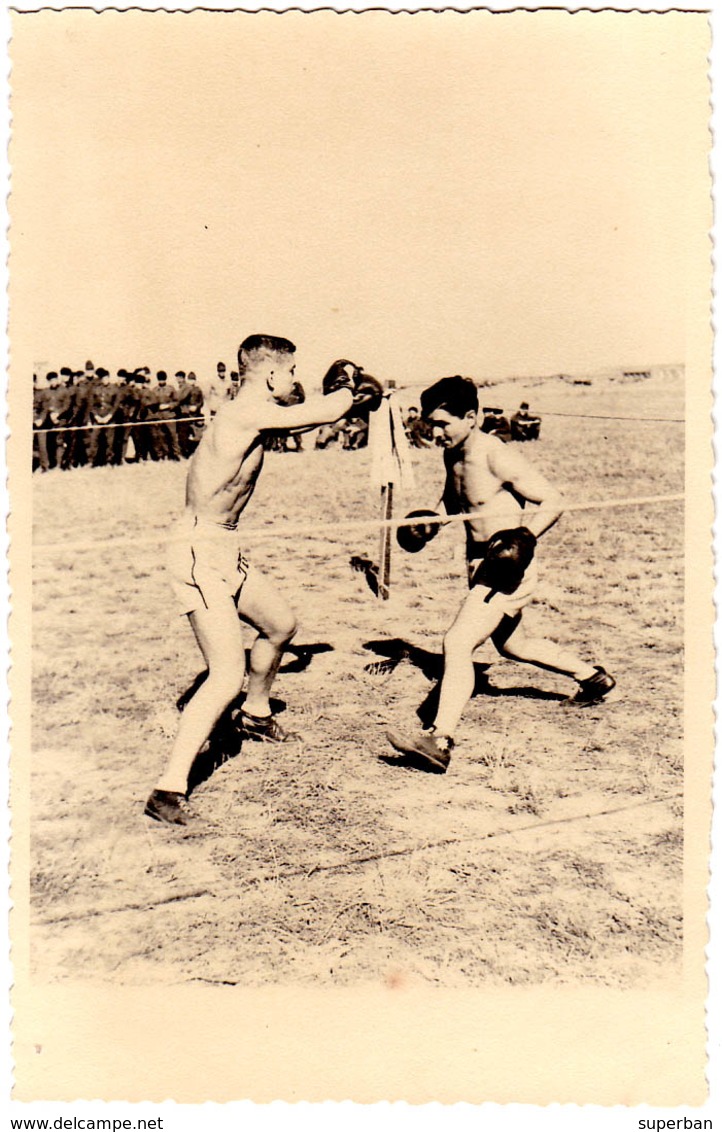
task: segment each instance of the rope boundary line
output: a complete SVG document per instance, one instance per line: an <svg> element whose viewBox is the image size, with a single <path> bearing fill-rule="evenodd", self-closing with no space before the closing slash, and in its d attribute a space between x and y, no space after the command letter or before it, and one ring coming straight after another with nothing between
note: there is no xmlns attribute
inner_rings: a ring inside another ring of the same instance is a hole
<svg viewBox="0 0 722 1132"><path fill-rule="evenodd" d="M365 519L341 521L334 523L318 523L299 525L281 525L271 524L267 526L242 528L243 537L269 536L296 537L325 530L359 530L388 528L393 529L417 524L418 520L398 520ZM110 551L120 546L140 546L155 545L167 541L185 541L187 533L171 534L171 527L140 539L126 538L113 538L107 542L100 540L80 540L75 542L33 543L33 554L37 551L103 549ZM567 504L562 514L593 510L602 510L625 506L640 506L681 501L685 499L684 493L666 495L634 497ZM484 512L479 511L448 516L443 519L443 526L484 517ZM217 536L213 534L195 536L194 541L210 541L224 537L228 529L222 528Z"/></svg>
<svg viewBox="0 0 722 1132"><path fill-rule="evenodd" d="M58 425L47 428L43 427L33 427L33 433L40 433L75 432L99 429L111 429L149 427L170 424L205 422L206 418L202 416L194 417L175 417L136 421L111 422L80 425Z"/></svg>
<svg viewBox="0 0 722 1132"><path fill-rule="evenodd" d="M682 800L685 796L681 790L657 797L611 807L597 811L591 811L554 818L547 818L513 828L500 828L465 837L451 837L371 854L351 856L342 861L287 869L279 873L263 873L250 876L248 882L254 884L300 879L308 880L320 874L354 869L381 861L412 856L418 853L432 852L452 846L462 846L492 841L499 838L514 837L525 834L579 822L591 821L614 816L628 811ZM243 894L237 889L213 891L206 888L197 888L176 891L158 899L150 899L101 908L90 907L68 913L40 918L36 922L40 927L127 912L148 911L157 906L204 897L223 900L238 898Z"/></svg>
<svg viewBox="0 0 722 1132"><path fill-rule="evenodd" d="M540 410L539 416L563 417L568 418L644 422L669 423L686 423L686 418L657 417L621 415L595 414L591 413L579 414L560 411L544 410Z"/></svg>
<svg viewBox="0 0 722 1132"><path fill-rule="evenodd" d="M87 431L99 429L138 428L171 424L200 423L211 423L205 416L195 416L193 417L175 417L150 420L96 423L80 425L55 425L48 427L34 427L32 432L45 434ZM662 423L686 423L686 418L611 415L587 413L571 413L562 411L540 410L540 416L580 419L611 420L620 421Z"/></svg>

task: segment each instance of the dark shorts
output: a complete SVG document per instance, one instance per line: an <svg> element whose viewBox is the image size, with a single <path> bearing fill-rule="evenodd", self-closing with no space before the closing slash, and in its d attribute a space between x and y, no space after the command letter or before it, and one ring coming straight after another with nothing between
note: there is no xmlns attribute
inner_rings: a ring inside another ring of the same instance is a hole
<svg viewBox="0 0 722 1132"><path fill-rule="evenodd" d="M538 581L537 561L533 560L527 568L517 589L511 595L495 591L473 580L483 559L488 543L467 540L467 561L469 584L471 590L483 592L484 601L504 615L514 617L534 599Z"/></svg>

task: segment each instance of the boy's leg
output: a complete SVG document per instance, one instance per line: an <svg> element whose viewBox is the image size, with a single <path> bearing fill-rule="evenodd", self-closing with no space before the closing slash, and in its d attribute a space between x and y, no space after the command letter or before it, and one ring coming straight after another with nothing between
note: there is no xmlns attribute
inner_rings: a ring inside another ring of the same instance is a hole
<svg viewBox="0 0 722 1132"><path fill-rule="evenodd" d="M485 589L472 589L462 604L456 617L444 638L444 669L440 690L439 704L433 729L437 734L453 738L464 710L473 692L475 680L473 652L497 630L502 614L494 605L484 601Z"/></svg>
<svg viewBox="0 0 722 1132"><path fill-rule="evenodd" d="M492 637L494 643L501 655L569 676L580 684L576 694L567 701L584 705L597 703L611 692L617 683L602 666L586 663L575 654L546 639L527 637L521 626L521 612L514 617L506 617Z"/></svg>
<svg viewBox="0 0 722 1132"><path fill-rule="evenodd" d="M258 630L259 634L251 649L249 675L244 710L256 717L265 717L271 714L270 693L285 647L296 632L296 618L291 608L276 588L257 567L251 566L238 598L238 612L240 616Z"/></svg>
<svg viewBox="0 0 722 1132"><path fill-rule="evenodd" d="M395 748L410 757L417 768L434 773L444 773L449 765L454 735L464 709L473 692L475 680L473 653L497 628L504 613L495 605L484 601L486 589L472 589L462 604L456 617L444 638L444 669L440 687L439 702L436 718L431 731L411 735L395 731L387 731L387 738Z"/></svg>
<svg viewBox="0 0 722 1132"><path fill-rule="evenodd" d="M522 624L522 615L520 611L513 617L505 616L492 636L493 643L502 656L527 663L574 678L580 683L594 676L596 669L593 665L585 662L574 653L545 638L527 636Z"/></svg>
<svg viewBox="0 0 722 1132"><path fill-rule="evenodd" d="M198 753L225 709L241 690L245 673L245 654L241 628L233 599L229 596L225 601L217 601L211 608L196 610L188 616L208 667L208 676L187 705L181 717L178 732L166 767L157 784L157 789L185 794L192 765Z"/></svg>

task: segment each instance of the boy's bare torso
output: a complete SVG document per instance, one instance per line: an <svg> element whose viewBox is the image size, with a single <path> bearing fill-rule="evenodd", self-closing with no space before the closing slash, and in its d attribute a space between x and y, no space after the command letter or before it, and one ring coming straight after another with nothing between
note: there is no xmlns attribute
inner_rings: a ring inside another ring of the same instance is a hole
<svg viewBox="0 0 722 1132"><path fill-rule="evenodd" d="M186 506L193 514L218 524L236 524L252 495L264 461L263 437L258 422L262 404L252 390L241 390L235 399L221 404L190 463L186 489Z"/></svg>
<svg viewBox="0 0 722 1132"><path fill-rule="evenodd" d="M520 499L502 477L503 471L497 464L497 446L503 443L480 432L474 432L470 443L461 450L447 450L444 454L447 477L444 498L447 511L459 513L475 513L475 517L466 521L467 533L474 542L486 542L497 530L517 527L521 521L522 507Z"/></svg>

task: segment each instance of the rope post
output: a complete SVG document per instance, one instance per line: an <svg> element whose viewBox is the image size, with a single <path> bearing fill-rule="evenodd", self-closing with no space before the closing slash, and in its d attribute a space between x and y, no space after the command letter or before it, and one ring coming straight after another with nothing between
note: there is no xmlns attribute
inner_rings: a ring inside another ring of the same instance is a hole
<svg viewBox="0 0 722 1132"><path fill-rule="evenodd" d="M379 597L383 600L388 600L390 596L391 528L385 525L381 530L379 564ZM380 512L382 521L387 522L392 519L393 509L393 484L389 483L381 487L381 505Z"/></svg>
<svg viewBox="0 0 722 1132"><path fill-rule="evenodd" d="M386 601L390 596L391 535L393 529L387 525L393 518L393 482L387 482L380 487L380 517L383 524L381 528L380 537L378 588L378 594L381 600ZM396 386L395 380L388 380L386 384L388 390L393 390ZM393 449L393 436L392 438L392 451Z"/></svg>

